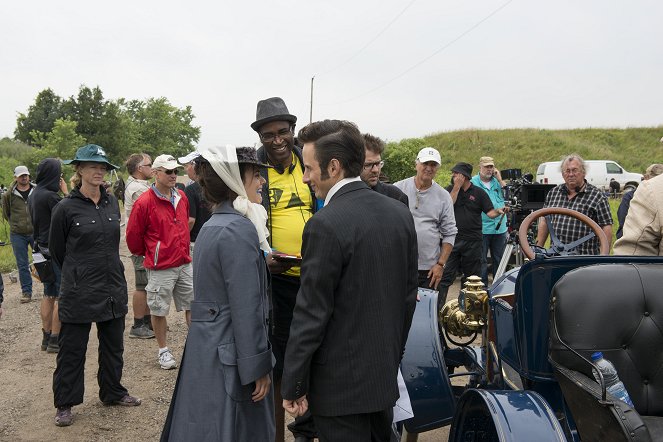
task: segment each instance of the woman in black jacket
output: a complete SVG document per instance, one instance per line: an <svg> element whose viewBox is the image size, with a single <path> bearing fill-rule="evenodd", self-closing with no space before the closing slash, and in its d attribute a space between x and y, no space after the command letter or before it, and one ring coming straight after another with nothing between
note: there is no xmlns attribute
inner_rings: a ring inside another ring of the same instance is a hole
<svg viewBox="0 0 663 442"><path fill-rule="evenodd" d="M55 421L56 426L69 426L73 421L71 407L83 402L84 384L84 363L91 323L96 323L99 342L98 379L100 400L107 405L138 406L142 401L129 395L127 389L120 384L123 367L123 336L128 298L124 269L119 257L120 213L118 202L103 186L105 172L117 168L108 161L102 148L91 144L78 149L75 159L63 162L75 166L77 184L70 194L55 207L52 218L49 240L50 254L62 270L59 304L59 317L62 324L59 337L60 348L53 380L54 403L57 410Z"/></svg>

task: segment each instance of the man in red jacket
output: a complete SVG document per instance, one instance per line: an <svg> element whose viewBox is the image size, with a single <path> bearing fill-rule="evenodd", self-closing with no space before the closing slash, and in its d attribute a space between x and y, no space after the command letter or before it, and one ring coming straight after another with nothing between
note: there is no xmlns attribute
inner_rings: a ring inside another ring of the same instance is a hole
<svg viewBox="0 0 663 442"><path fill-rule="evenodd" d="M132 254L145 257L144 266L148 275L148 283L146 287L148 305L150 309L152 323L159 349L159 362L162 369L173 369L178 365L166 343L167 319L172 299L178 312L184 310L187 324L190 324L190 304L193 299L193 274L189 249L190 239L188 225L189 203L184 193L175 188L178 168L182 167L172 155L159 155L153 162L152 167L155 180L149 191L144 192L134 203L127 225L126 234L127 245Z"/></svg>

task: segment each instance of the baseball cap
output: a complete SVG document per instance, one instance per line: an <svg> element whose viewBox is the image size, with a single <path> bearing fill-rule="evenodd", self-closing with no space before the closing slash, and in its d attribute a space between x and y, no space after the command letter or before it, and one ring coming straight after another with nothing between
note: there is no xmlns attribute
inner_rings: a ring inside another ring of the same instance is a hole
<svg viewBox="0 0 663 442"><path fill-rule="evenodd" d="M483 156L485 157L481 157L479 161L479 165L483 166L487 166L491 165L494 166L494 160L493 158L488 156Z"/></svg>
<svg viewBox="0 0 663 442"><path fill-rule="evenodd" d="M418 152L417 159L419 162L424 163L429 161L433 161L440 165L441 165L441 157L439 151L432 147L425 147Z"/></svg>
<svg viewBox="0 0 663 442"><path fill-rule="evenodd" d="M30 175L30 173L27 167L22 165L18 166L17 166L14 171L14 177L18 177L22 175Z"/></svg>
<svg viewBox="0 0 663 442"><path fill-rule="evenodd" d="M196 158L200 156L200 152L194 151L185 156L179 157L178 160L180 164L187 164L194 160Z"/></svg>
<svg viewBox="0 0 663 442"><path fill-rule="evenodd" d="M164 154L158 156L153 160L152 167L154 169L158 168L162 168L168 170L172 170L182 166L177 161L172 155Z"/></svg>

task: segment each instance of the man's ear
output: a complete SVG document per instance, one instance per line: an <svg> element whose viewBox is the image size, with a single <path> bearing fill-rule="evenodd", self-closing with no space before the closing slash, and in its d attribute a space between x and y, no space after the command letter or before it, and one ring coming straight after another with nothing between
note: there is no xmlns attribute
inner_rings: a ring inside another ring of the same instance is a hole
<svg viewBox="0 0 663 442"><path fill-rule="evenodd" d="M328 166L328 172L329 176L335 178L343 174L342 169L340 163L337 158L332 158L329 163Z"/></svg>

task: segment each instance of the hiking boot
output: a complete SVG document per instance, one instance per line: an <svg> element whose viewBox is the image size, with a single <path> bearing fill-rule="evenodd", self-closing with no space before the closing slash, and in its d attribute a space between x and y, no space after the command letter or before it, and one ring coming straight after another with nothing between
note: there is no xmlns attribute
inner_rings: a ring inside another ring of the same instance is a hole
<svg viewBox="0 0 663 442"><path fill-rule="evenodd" d="M154 338L155 336L154 332L149 329L144 323L139 326L132 326L129 335L130 338L147 339Z"/></svg>
<svg viewBox="0 0 663 442"><path fill-rule="evenodd" d="M159 353L159 359L160 367L165 370L177 368L177 364L175 359L169 349L165 349Z"/></svg>
<svg viewBox="0 0 663 442"><path fill-rule="evenodd" d="M60 427L69 426L73 423L73 414L70 407L58 407L55 418L55 425Z"/></svg>
<svg viewBox="0 0 663 442"><path fill-rule="evenodd" d="M46 349L47 353L58 353L60 348L59 349L58 339L58 335L55 335L51 334L49 338L47 347Z"/></svg>
<svg viewBox="0 0 663 442"><path fill-rule="evenodd" d="M107 402L103 402L104 405L109 406L113 405L128 406L139 406L141 403L141 399L132 396L128 394L125 394L121 399L114 401Z"/></svg>
<svg viewBox="0 0 663 442"><path fill-rule="evenodd" d="M22 295L20 299L20 303L27 303L31 302L31 296L33 296L29 293L22 293Z"/></svg>

